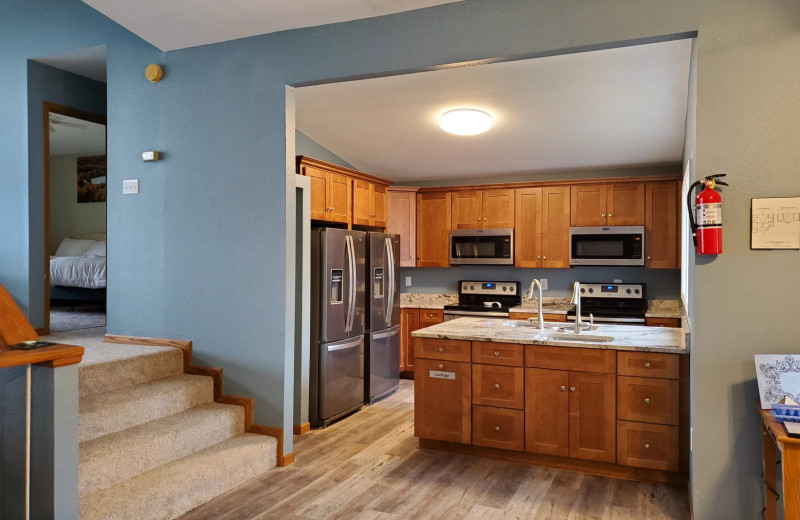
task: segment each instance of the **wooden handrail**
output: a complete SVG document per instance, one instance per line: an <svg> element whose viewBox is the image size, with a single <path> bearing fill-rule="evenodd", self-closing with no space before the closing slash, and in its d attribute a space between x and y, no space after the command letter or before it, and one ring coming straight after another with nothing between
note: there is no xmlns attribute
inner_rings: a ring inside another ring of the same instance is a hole
<svg viewBox="0 0 800 520"><path fill-rule="evenodd" d="M6 289L0 283L0 346L19 343L24 341L37 340L38 336L34 329L14 301Z"/></svg>

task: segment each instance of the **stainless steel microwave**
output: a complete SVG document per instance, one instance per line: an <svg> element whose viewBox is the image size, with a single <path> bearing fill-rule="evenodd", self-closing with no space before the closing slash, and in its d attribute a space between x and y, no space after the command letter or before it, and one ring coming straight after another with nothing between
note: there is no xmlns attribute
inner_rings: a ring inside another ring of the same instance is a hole
<svg viewBox="0 0 800 520"><path fill-rule="evenodd" d="M608 226L604 227L570 227L570 266L644 266L645 256L644 226Z"/></svg>
<svg viewBox="0 0 800 520"><path fill-rule="evenodd" d="M473 229L451 230L449 240L451 265L514 265L514 230L510 228L496 228L494 229Z"/></svg>

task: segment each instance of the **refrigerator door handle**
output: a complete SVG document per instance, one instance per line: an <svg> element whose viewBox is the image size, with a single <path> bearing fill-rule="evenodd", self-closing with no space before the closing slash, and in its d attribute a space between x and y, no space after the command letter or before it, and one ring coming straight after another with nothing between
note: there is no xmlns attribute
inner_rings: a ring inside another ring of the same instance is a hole
<svg viewBox="0 0 800 520"><path fill-rule="evenodd" d="M360 335L357 339L344 343L326 346L326 350L329 352L348 349L356 347L362 342L362 338Z"/></svg>
<svg viewBox="0 0 800 520"><path fill-rule="evenodd" d="M356 294L357 287L356 272L355 245L351 234L346 236L350 246L349 250L350 258L349 256L350 262L349 266L350 270L350 290L349 313L349 318L348 331L352 331L355 318Z"/></svg>
<svg viewBox="0 0 800 520"><path fill-rule="evenodd" d="M375 334L371 337L374 339L381 339L398 335L400 331L398 327L397 329L382 333L376 334Z"/></svg>
<svg viewBox="0 0 800 520"><path fill-rule="evenodd" d="M350 239L349 235L345 235L345 252L348 276L347 292L348 290L347 304L345 312L345 332L349 333L351 329L352 297L353 297L352 284L352 279L353 275L351 258L352 254Z"/></svg>
<svg viewBox="0 0 800 520"><path fill-rule="evenodd" d="M389 324L391 323L394 302L395 284L394 257L393 244L392 238L386 237L385 240L385 247L388 265L389 278L388 283L386 316L386 323Z"/></svg>

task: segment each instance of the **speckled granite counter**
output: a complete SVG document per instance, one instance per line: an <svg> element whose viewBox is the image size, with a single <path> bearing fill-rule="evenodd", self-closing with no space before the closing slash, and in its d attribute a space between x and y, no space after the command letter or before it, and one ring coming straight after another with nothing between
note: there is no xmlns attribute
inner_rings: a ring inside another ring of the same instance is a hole
<svg viewBox="0 0 800 520"><path fill-rule="evenodd" d="M551 298L543 297L542 300L543 310L543 314L565 314L574 308L574 306L568 298ZM519 312L536 313L538 305L537 298L529 299L523 295L522 301L522 305L510 308L510 312Z"/></svg>
<svg viewBox="0 0 800 520"><path fill-rule="evenodd" d="M418 308L443 309L445 305L458 304L458 295L434 294L410 293L401 293L400 298L400 308Z"/></svg>
<svg viewBox="0 0 800 520"><path fill-rule="evenodd" d="M460 318L412 332L413 337L506 343L534 344L556 346L671 353L689 353L684 347L684 335L682 329L678 328L613 325L598 325L591 331L584 334L595 335L613 336L613 341L603 342L572 341L560 339L544 339L539 335L538 330L530 327L515 327L507 325L510 320L500 319L495 320L480 318ZM564 324L551 324L556 327Z"/></svg>
<svg viewBox="0 0 800 520"><path fill-rule="evenodd" d="M679 319L682 315L680 300L650 300L646 317L653 318L674 318Z"/></svg>

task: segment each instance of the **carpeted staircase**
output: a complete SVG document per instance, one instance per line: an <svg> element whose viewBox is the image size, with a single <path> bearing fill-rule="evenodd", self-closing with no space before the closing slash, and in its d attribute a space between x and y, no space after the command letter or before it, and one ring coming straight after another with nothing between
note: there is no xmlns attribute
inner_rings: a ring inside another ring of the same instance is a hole
<svg viewBox="0 0 800 520"><path fill-rule="evenodd" d="M172 519L276 466L276 438L268 436L244 433L244 407L213 403L213 382L211 377L183 374L182 351L173 348L96 343L87 346L84 361L79 367L80 401L80 450L79 489L82 520L106 519Z"/></svg>

